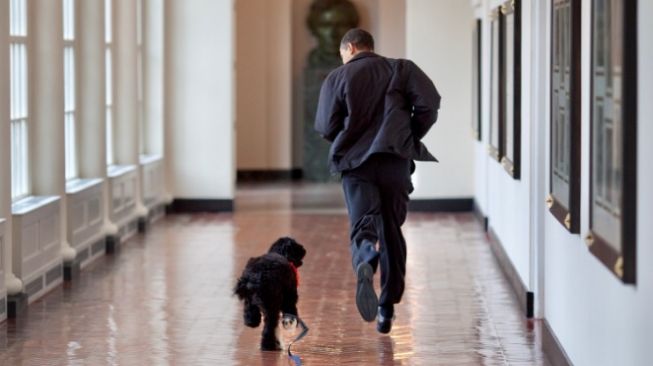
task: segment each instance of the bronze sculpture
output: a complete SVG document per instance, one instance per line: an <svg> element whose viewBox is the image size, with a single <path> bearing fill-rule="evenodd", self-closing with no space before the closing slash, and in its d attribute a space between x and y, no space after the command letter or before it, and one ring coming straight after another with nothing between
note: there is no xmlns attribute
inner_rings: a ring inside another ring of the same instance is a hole
<svg viewBox="0 0 653 366"><path fill-rule="evenodd" d="M326 76L329 72L342 64L339 52L340 41L347 31L358 26L360 18L358 12L350 0L315 0L311 5L307 21L307 25L311 32L317 39L318 44L308 55L308 61L304 76L304 144L303 175L307 180L316 181L326 181L333 180L328 171L326 162L329 147L313 129L314 118L321 85Z"/></svg>

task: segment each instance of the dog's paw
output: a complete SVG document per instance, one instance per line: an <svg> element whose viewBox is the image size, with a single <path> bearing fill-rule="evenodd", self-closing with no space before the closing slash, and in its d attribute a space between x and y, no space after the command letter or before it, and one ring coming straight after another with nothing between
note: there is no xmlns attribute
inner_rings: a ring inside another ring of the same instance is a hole
<svg viewBox="0 0 653 366"><path fill-rule="evenodd" d="M282 350L281 344L278 340L274 339L275 340L262 340L261 345L261 350L268 351L278 351Z"/></svg>
<svg viewBox="0 0 653 366"><path fill-rule="evenodd" d="M282 324L283 328L287 330L292 329L297 327L297 320L296 316L289 314L284 314L282 321Z"/></svg>

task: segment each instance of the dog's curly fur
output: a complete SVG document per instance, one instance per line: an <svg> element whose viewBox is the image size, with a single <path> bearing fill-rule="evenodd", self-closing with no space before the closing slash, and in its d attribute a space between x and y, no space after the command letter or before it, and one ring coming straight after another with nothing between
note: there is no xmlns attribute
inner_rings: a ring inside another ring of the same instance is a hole
<svg viewBox="0 0 653 366"><path fill-rule="evenodd" d="M306 253L304 247L293 239L288 237L282 237L272 244L267 254L257 257L250 258L234 289L234 293L244 304L244 324L250 327L257 328L261 321L261 313L265 318L264 326L262 334L261 345L262 350L280 350L281 346L275 334L281 312L297 316L297 305L298 297L297 288L298 280L292 265L299 268Z"/></svg>

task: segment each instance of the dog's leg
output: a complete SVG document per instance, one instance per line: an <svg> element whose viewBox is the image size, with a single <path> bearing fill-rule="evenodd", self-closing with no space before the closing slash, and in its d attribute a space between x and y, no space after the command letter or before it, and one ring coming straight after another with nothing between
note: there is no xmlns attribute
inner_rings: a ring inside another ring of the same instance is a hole
<svg viewBox="0 0 653 366"><path fill-rule="evenodd" d="M259 326L261 321L261 315L260 310L258 306L252 304L250 299L245 299L244 304L244 311L243 316L244 320L244 324L249 327L255 328Z"/></svg>
<svg viewBox="0 0 653 366"><path fill-rule="evenodd" d="M280 312L278 308L274 309L266 309L265 314L264 326L262 335L261 346L261 350L281 350L281 346L276 336L276 329L278 325L280 314Z"/></svg>
<svg viewBox="0 0 653 366"><path fill-rule="evenodd" d="M282 312L285 314L289 314L297 316L298 315L297 306L298 298L297 287L292 287L285 290L282 305Z"/></svg>

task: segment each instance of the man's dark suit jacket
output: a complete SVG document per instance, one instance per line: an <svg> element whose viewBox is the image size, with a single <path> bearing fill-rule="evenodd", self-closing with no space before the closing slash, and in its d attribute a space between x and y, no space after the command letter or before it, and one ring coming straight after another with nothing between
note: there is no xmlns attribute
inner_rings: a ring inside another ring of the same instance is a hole
<svg viewBox="0 0 653 366"><path fill-rule="evenodd" d="M377 153L391 153L407 159L426 161L437 161L420 141L437 119L441 98L432 82L419 67L409 60L385 58L372 52L363 52L356 55L352 60L332 71L325 80L321 89L315 124L315 130L332 143L329 156L329 167L332 173L340 172L358 167L371 155Z"/></svg>

